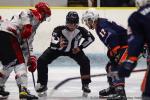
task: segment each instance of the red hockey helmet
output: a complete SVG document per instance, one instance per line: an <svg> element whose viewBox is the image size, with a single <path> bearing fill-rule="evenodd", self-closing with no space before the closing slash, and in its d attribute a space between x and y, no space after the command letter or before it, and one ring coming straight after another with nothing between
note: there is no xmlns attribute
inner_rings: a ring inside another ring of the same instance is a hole
<svg viewBox="0 0 150 100"><path fill-rule="evenodd" d="M48 4L44 2L40 2L36 4L35 7L40 14L42 15L43 19L47 17L50 17L51 15L51 11Z"/></svg>

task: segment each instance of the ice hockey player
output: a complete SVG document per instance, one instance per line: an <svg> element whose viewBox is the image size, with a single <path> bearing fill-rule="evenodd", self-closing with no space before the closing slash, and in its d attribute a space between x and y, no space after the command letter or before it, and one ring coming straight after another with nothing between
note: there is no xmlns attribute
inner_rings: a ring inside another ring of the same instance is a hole
<svg viewBox="0 0 150 100"><path fill-rule="evenodd" d="M40 24L41 23L46 20L46 18L50 17L51 15L51 11L47 3L41 2L40 2L35 5L35 9L30 9L26 11L22 11L19 15L13 16L11 20L7 20L2 22L0 27L0 47L1 45L0 54L0 59L2 66L2 67L0 70L0 95L4 97L9 95L9 92L5 91L5 89L4 87L7 80L11 72L14 70L16 75L15 77L19 90L19 98L22 99L32 100L33 99L37 99L39 98L29 93L29 91L27 88L27 66L29 66L28 69L30 72L34 72L35 71L37 66L36 57L33 55L32 50L32 44L33 38L35 34L37 28Z"/></svg>
<svg viewBox="0 0 150 100"><path fill-rule="evenodd" d="M80 66L81 78L82 84L82 88L83 92L90 93L91 91L88 86L91 81L90 74L90 62L88 58L84 53L82 49L86 48L89 45L94 41L94 39L93 35L84 28L79 26L79 18L78 13L74 11L69 11L66 17L66 25L59 26L55 28L54 29L52 35L50 48L49 46L40 57L39 56L37 69L38 75L38 79L37 84L38 82L37 88L37 92L40 93L45 92L48 88L47 89L48 75L48 65L58 57L61 56L67 56L75 60ZM85 39L84 40L81 44L80 41L81 39Z"/></svg>
<svg viewBox="0 0 150 100"><path fill-rule="evenodd" d="M138 58L141 52L144 47L144 44L147 43L148 48L148 52L150 48L150 0L136 0L136 5L139 7L137 11L133 12L128 19L129 32L127 32L131 35L130 38L127 40L129 41L128 44L129 48L128 49L128 55L127 60L123 62L120 66L119 72L118 73L119 77L129 77L132 71L136 66L137 64ZM150 100L150 74L149 70L150 68L150 53L148 53L147 62L147 71L144 78L141 86L142 94L142 100Z"/></svg>
<svg viewBox="0 0 150 100"><path fill-rule="evenodd" d="M118 67L117 67L120 63L124 61L127 55L127 30L123 28L124 27L118 25L114 22L108 21L108 19L104 18L100 18L98 12L95 10L97 9L90 9L86 10L82 17L82 22L90 29L95 30L97 34L100 39L108 49L107 55L109 59L109 61L107 65L106 66L106 70L108 74L112 72L113 71L117 71ZM118 78L118 79L114 77L110 76L106 77L108 78L109 88L102 90L99 93L100 97L105 97L109 99L118 100L127 100L126 95L124 87L125 87L125 82L124 78Z"/></svg>

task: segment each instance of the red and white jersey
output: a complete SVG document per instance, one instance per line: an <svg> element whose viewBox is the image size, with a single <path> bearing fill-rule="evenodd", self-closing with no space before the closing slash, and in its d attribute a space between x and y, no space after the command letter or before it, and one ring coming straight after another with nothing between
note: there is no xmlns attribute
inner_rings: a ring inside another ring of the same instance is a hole
<svg viewBox="0 0 150 100"><path fill-rule="evenodd" d="M23 49L23 53L26 57L26 55L29 55L28 50L28 45L31 53L32 53L32 48L33 50L32 44L34 36L36 32L36 30L40 24L41 22L41 17L40 13L39 13L35 10L30 10L32 9L25 11L23 11L18 15L13 16L11 20L5 20L1 23L0 30L9 33L17 38L21 45L22 51ZM23 30L23 26L28 24L32 25L32 32L31 36L27 39L28 43L28 44L27 46L26 39L22 39L21 37L21 33Z"/></svg>
<svg viewBox="0 0 150 100"><path fill-rule="evenodd" d="M41 16L36 10L29 10L27 11L23 11L18 15L13 16L11 20L6 20L2 23L1 24L1 30L4 31L8 32L14 36L18 38L19 36L20 38L20 34L23 30L23 26L28 24L32 25L33 31L32 29L33 33L34 33L41 22L40 20Z"/></svg>

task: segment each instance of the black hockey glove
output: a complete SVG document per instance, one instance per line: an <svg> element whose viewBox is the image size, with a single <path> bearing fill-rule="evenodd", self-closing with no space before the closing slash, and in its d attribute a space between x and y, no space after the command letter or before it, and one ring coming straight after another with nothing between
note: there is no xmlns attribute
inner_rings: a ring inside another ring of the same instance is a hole
<svg viewBox="0 0 150 100"><path fill-rule="evenodd" d="M132 61L128 60L124 62L119 66L118 76L121 77L129 77L134 68L136 67L137 63L138 62L134 62Z"/></svg>

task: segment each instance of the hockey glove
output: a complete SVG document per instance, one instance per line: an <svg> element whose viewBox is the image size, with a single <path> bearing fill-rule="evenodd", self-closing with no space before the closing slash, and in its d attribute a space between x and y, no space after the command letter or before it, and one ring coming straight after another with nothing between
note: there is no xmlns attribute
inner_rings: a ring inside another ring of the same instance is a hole
<svg viewBox="0 0 150 100"><path fill-rule="evenodd" d="M80 52L81 51L79 47L75 48L73 48L72 51L73 54L76 54Z"/></svg>
<svg viewBox="0 0 150 100"><path fill-rule="evenodd" d="M23 31L22 29L21 35L23 39L26 39L30 37L32 33L32 25L28 24L23 26Z"/></svg>
<svg viewBox="0 0 150 100"><path fill-rule="evenodd" d="M67 43L68 44L63 37L60 37L60 43L59 41L60 48L64 48L67 47Z"/></svg>
<svg viewBox="0 0 150 100"><path fill-rule="evenodd" d="M36 70L37 66L37 60L36 56L32 56L34 55L30 56L29 60L28 61L28 65L29 65L28 69L30 72L34 72Z"/></svg>
<svg viewBox="0 0 150 100"><path fill-rule="evenodd" d="M118 76L121 77L129 77L134 68L136 67L137 63L138 62L134 62L132 61L128 60L124 62L119 66Z"/></svg>

